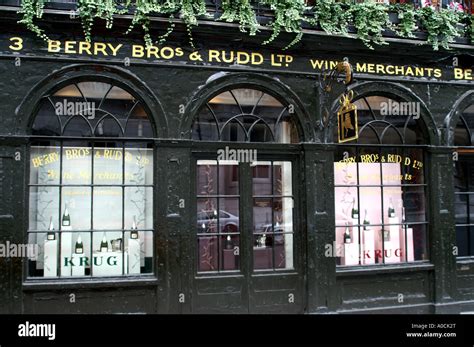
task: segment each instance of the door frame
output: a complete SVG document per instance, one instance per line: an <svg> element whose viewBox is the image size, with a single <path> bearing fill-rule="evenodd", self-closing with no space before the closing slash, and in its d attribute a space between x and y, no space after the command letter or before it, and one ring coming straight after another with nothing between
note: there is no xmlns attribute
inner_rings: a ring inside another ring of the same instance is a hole
<svg viewBox="0 0 474 347"><path fill-rule="evenodd" d="M191 311L199 313L304 313L307 305L306 265L307 261L306 209L304 205L305 187L300 183L304 181L304 154L300 145L288 144L258 143L230 143L222 142L214 143L194 142L191 150L190 167L190 180L191 206L189 226L188 252L193 258L189 263L193 268L188 270L191 275L190 284L192 296ZM293 270L253 270L253 201L251 171L250 165L245 163L239 163L239 214L242 225L240 236L240 272L229 271L206 274L198 271L198 253L196 229L196 184L197 160L217 160L217 150L227 147L234 149L256 149L258 153L257 161L292 161L292 169L293 220L294 266ZM253 281L259 280L267 283L276 282L285 276L298 278L296 292L292 293L294 298L293 305L283 312L277 303L266 305L262 308L256 309L253 292L254 285ZM201 306L199 290L204 287L209 291L208 295L212 298L213 285L215 285L215 293L219 292L217 282L222 282L221 290L229 290L230 296L239 296L237 292L231 291L240 286L240 297L234 303L221 301L216 297L217 306L209 307ZM248 182L244 182L245 177L250 178ZM239 300L243 305L234 304ZM202 285L208 279L208 284Z"/></svg>

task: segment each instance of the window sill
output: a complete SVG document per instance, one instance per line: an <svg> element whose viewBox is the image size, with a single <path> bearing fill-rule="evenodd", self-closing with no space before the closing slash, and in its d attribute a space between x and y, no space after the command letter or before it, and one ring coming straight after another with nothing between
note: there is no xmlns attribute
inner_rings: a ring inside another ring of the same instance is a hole
<svg viewBox="0 0 474 347"><path fill-rule="evenodd" d="M59 279L55 280L33 279L28 279L24 281L22 286L24 291L29 291L59 289L83 289L106 288L129 287L158 286L158 279L154 276L141 276L138 278L132 278L128 277L122 278L117 277L111 278L100 278L78 279Z"/></svg>
<svg viewBox="0 0 474 347"><path fill-rule="evenodd" d="M474 264L474 256L467 256L463 257L459 257L456 259L456 263L460 265L463 265Z"/></svg>
<svg viewBox="0 0 474 347"><path fill-rule="evenodd" d="M420 263L413 263L397 265L396 264L390 265L380 265L358 266L338 267L336 270L336 276L340 277L344 276L365 275L389 274L396 273L412 272L421 271L428 271L434 269L434 265L430 263L426 262Z"/></svg>

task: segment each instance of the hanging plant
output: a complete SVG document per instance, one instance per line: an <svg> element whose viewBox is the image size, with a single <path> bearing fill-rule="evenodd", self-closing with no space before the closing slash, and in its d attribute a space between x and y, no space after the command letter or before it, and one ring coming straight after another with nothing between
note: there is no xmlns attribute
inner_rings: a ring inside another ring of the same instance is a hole
<svg viewBox="0 0 474 347"><path fill-rule="evenodd" d="M441 9L438 11L431 6L421 8L419 15L423 29L428 33L427 42L431 44L434 50L438 50L440 46L449 51L449 44L453 42L456 38L461 36L461 32L457 26L461 19L461 15L458 11L449 9Z"/></svg>
<svg viewBox="0 0 474 347"><path fill-rule="evenodd" d="M249 34L253 36L257 33L259 25L256 16L255 12L251 5L249 0L223 0L222 7L223 13L219 19L224 20L228 22L239 22L241 31L245 32L249 31Z"/></svg>
<svg viewBox="0 0 474 347"><path fill-rule="evenodd" d="M42 18L45 0L23 0L21 3L21 8L19 13L23 15L19 23L26 25L27 28L38 35L41 39L47 40L49 39L42 29L41 29L35 24L35 20Z"/></svg>
<svg viewBox="0 0 474 347"><path fill-rule="evenodd" d="M309 9L304 0L260 0L261 4L269 6L274 12L274 17L270 25L272 29L272 35L263 44L268 44L274 41L279 35L282 29L290 33L296 33L296 37L284 48L287 49L300 41L303 34L301 24L302 26L302 21L311 21L305 14L305 11Z"/></svg>
<svg viewBox="0 0 474 347"><path fill-rule="evenodd" d="M358 38L362 40L365 45L370 49L374 49L374 45L383 45L387 44L384 39L382 34L385 28L391 28L391 24L387 10L385 5L373 2L356 3L351 7L350 11L353 17L353 22L356 29Z"/></svg>
<svg viewBox="0 0 474 347"><path fill-rule="evenodd" d="M418 19L428 35L427 42L437 51L440 46L446 49L463 31L457 25L462 22L465 26L466 33L474 45L474 16L465 14L458 8L436 10L432 7L415 8L407 3L390 7L370 1L362 3L342 3L335 0L316 0L312 8L308 7L303 0L222 0L222 14L219 20L240 23L240 30L255 35L260 27L252 4L257 3L269 7L273 12L273 20L268 24L273 34L262 44L267 44L275 40L282 31L296 34L295 38L289 43L288 48L299 42L303 34L302 26L304 21L314 26L318 25L329 34L347 34L348 23L353 22L359 37L370 50L376 45L386 44L383 38L383 29L393 28L399 37L414 37L413 33L418 29L417 24ZM192 28L198 25L198 18L207 14L205 0L78 0L78 11L86 40L90 42L92 28L96 18L105 19L107 28L111 28L116 14L134 13L127 34L139 25L144 33L144 40L147 46L163 43L174 30L174 19L179 15L187 29L190 44L193 48ZM48 41L48 36L35 22L43 17L44 4L49 0L22 0L20 13L22 17L20 22L43 39ZM154 41L150 32L150 18L156 16L169 17L168 30ZM400 21L395 27L389 22L388 8L396 10ZM313 16L310 17L309 9L313 10Z"/></svg>
<svg viewBox="0 0 474 347"><path fill-rule="evenodd" d="M328 34L338 34L347 35L348 31L347 30L348 23L350 19L350 14L348 10L348 5L338 2L334 0L318 0L315 4L313 9L315 16L316 23Z"/></svg>
<svg viewBox="0 0 474 347"><path fill-rule="evenodd" d="M418 29L417 22L417 13L415 7L411 4L398 4L390 6L391 10L397 11L399 21L398 25L395 26L395 30L398 36L406 38L411 38L415 37L414 32Z"/></svg>

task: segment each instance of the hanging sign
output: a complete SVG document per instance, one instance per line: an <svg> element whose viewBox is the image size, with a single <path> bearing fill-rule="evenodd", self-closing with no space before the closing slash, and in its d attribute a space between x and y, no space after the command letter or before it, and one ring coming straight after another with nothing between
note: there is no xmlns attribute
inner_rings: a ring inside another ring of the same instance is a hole
<svg viewBox="0 0 474 347"><path fill-rule="evenodd" d="M341 143L350 141L354 140L358 138L358 129L357 108L351 101L353 97L353 90L342 96L340 100L341 106L337 114L338 122L338 142Z"/></svg>

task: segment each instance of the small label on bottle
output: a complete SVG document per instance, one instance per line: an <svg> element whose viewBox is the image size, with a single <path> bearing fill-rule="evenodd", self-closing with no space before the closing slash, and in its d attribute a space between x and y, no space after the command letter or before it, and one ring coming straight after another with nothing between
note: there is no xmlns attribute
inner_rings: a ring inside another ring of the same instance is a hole
<svg viewBox="0 0 474 347"><path fill-rule="evenodd" d="M62 225L65 226L70 226L70 222L68 221L63 221Z"/></svg>
<svg viewBox="0 0 474 347"><path fill-rule="evenodd" d="M76 250L76 254L82 254L83 253L83 249L81 248L77 248Z"/></svg>
<svg viewBox="0 0 474 347"><path fill-rule="evenodd" d="M101 247L101 250L99 251L103 252L107 252L108 250L109 249L105 247Z"/></svg>
<svg viewBox="0 0 474 347"><path fill-rule="evenodd" d="M358 219L359 217L359 215L357 214L353 214L352 218L354 219Z"/></svg>
<svg viewBox="0 0 474 347"><path fill-rule="evenodd" d="M53 232L52 234L48 234L47 237L48 240L55 240L55 235Z"/></svg>

